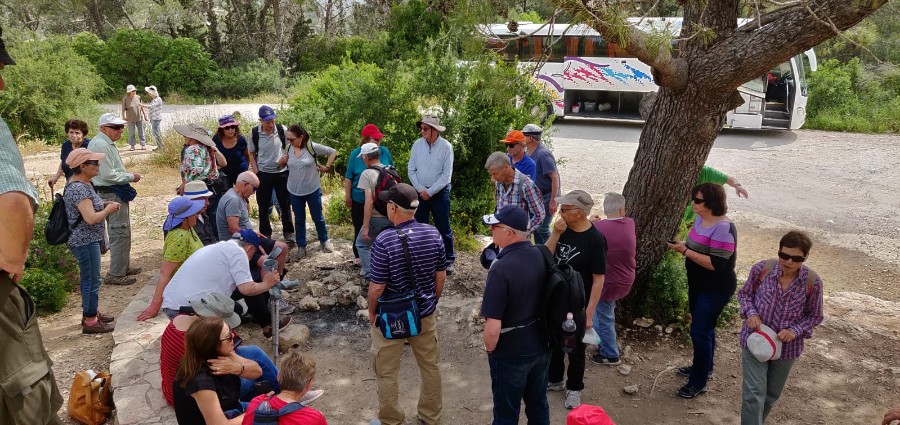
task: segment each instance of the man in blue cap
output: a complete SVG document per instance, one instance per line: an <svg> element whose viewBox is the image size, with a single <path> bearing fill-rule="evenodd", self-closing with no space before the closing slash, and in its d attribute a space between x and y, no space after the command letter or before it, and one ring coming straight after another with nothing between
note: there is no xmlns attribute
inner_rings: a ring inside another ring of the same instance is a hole
<svg viewBox="0 0 900 425"><path fill-rule="evenodd" d="M275 122L277 115L270 106L264 105L259 108L259 120L260 124L251 130L250 157L250 167L257 175L260 181L256 196L259 209L259 232L269 238L273 235L269 217L272 204L273 188L280 211L280 218L283 226L282 230L285 241L289 243L294 243L294 224L292 219L287 182L288 174L286 165L279 164L279 160L284 154L287 141L285 126Z"/></svg>

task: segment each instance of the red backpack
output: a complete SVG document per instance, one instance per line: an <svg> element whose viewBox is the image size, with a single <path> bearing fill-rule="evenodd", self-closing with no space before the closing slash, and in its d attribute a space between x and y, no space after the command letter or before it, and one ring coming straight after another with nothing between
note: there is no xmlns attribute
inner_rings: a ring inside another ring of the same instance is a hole
<svg viewBox="0 0 900 425"><path fill-rule="evenodd" d="M386 217L387 217L387 203L379 199L379 196L382 191L388 190L403 181L396 169L392 166L385 166L387 165L377 166L373 165L368 169L375 169L379 173L373 193L373 205L375 210Z"/></svg>
<svg viewBox="0 0 900 425"><path fill-rule="evenodd" d="M754 283L753 293L755 293L763 280L774 267L777 263L779 259L768 259L764 265L758 277ZM807 267L806 286L806 294L808 298L811 294L818 276L816 272Z"/></svg>

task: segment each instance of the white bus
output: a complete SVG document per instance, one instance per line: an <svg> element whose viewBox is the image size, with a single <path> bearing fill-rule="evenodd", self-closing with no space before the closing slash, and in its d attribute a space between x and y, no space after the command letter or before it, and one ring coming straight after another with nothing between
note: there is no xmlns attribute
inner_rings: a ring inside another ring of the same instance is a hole
<svg viewBox="0 0 900 425"><path fill-rule="evenodd" d="M650 67L632 56L615 43L608 43L592 28L585 25L521 23L511 29L509 24L493 24L480 27L480 31L488 38L488 46L512 61L518 60L520 65L532 71L535 83L541 86L553 99L547 110L559 117L579 117L641 120L640 103L645 94L659 90L651 75ZM758 78L744 84L738 89L746 103L727 113L726 126L736 128L765 129L799 129L805 120L808 91L802 55L798 55ZM675 37L680 33L681 18L646 18L629 20L634 24L646 28L650 26L669 30ZM816 69L816 57L813 50L805 51L811 71ZM739 25L749 22L743 19Z"/></svg>

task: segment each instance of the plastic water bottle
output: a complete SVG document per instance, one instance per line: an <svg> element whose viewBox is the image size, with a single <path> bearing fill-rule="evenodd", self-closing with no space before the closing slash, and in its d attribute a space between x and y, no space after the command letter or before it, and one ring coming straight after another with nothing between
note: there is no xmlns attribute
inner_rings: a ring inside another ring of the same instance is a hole
<svg viewBox="0 0 900 425"><path fill-rule="evenodd" d="M278 422L278 415L276 410L271 407L268 400L263 400L256 409L254 415L254 424L270 424L268 423L277 424Z"/></svg>
<svg viewBox="0 0 900 425"><path fill-rule="evenodd" d="M578 342L576 335L577 326L573 319L573 313L567 313L567 318L562 325L562 350L567 353L570 353L574 351Z"/></svg>

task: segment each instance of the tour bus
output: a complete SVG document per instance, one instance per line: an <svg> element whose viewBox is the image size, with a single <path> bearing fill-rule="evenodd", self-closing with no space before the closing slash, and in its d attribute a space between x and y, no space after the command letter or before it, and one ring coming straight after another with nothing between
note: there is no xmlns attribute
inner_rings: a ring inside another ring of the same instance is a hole
<svg viewBox="0 0 900 425"><path fill-rule="evenodd" d="M652 78L650 67L632 56L615 43L607 43L595 29L583 24L553 24L511 23L486 25L479 28L488 39L488 46L533 73L534 82L549 94L552 99L547 112L560 117L579 117L641 120L640 103L645 95L658 89ZM815 53L810 50L781 64L758 78L744 84L738 89L745 102L737 108L727 113L726 127L757 129L798 129L804 124L808 93L803 57L808 57L810 70L815 71L817 63ZM634 18L629 21L645 30L654 28L679 36L681 28L681 18ZM743 19L739 25L749 22Z"/></svg>

